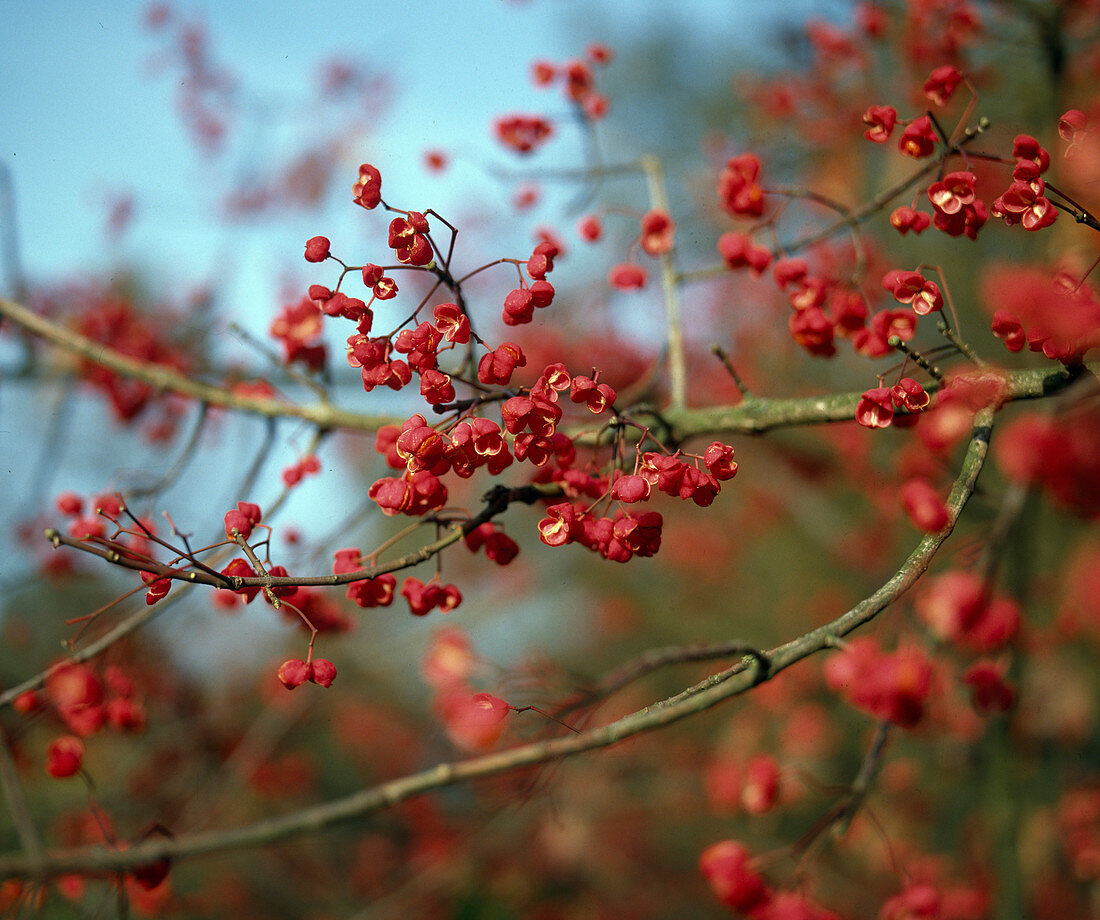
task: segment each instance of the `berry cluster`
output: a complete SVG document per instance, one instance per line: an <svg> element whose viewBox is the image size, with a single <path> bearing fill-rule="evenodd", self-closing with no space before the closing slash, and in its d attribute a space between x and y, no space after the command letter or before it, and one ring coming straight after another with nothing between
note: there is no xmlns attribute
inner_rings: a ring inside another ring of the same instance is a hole
<svg viewBox="0 0 1100 920"><path fill-rule="evenodd" d="M141 733L146 725L146 707L138 697L135 679L119 665L106 666L101 675L86 664L61 660L50 669L42 689L24 691L13 700L14 710L25 715L46 715L67 733L56 737L47 748L46 772L53 778L65 778L80 773L86 751L84 740L106 729L127 733Z"/></svg>

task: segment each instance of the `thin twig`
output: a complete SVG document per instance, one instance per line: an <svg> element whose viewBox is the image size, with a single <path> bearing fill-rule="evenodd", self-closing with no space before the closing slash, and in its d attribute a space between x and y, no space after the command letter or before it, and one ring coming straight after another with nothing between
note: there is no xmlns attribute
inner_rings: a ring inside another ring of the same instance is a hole
<svg viewBox="0 0 1100 920"><path fill-rule="evenodd" d="M209 415L209 405L203 401L199 406L199 411L186 444L168 470L154 482L148 486L141 488L128 490L131 499L140 499L148 497L154 497L173 484L181 474L196 452Z"/></svg>
<svg viewBox="0 0 1100 920"><path fill-rule="evenodd" d="M650 650L621 666L599 680L592 687L581 692L576 699L565 703L556 710L559 716L591 705L612 695L631 683L656 670L675 664L710 661L734 657L743 658L748 657L757 661L762 676L766 678L768 671L768 662L765 655L758 648L742 641L735 640L729 642L706 644L674 645Z"/></svg>
<svg viewBox="0 0 1100 920"><path fill-rule="evenodd" d="M0 726L0 787L7 802L21 847L33 870L42 861L44 849L27 802L10 745L11 741L7 730Z"/></svg>
<svg viewBox="0 0 1100 920"><path fill-rule="evenodd" d="M810 233L780 248L788 254L793 254L810 248L830 238L842 230L855 227L869 219L894 199L922 181L926 177L937 173L948 158L964 152L965 146L988 128L989 122L982 118L976 127L968 129L958 143L951 146L935 159L927 163L908 177L880 193L858 209L815 232ZM679 273L677 281L697 281L723 275L730 270L723 264L717 264L700 269Z"/></svg>
<svg viewBox="0 0 1100 920"><path fill-rule="evenodd" d="M610 723L581 733L522 745L508 750L435 766L425 771L363 789L342 798L245 826L140 843L126 850L111 850L93 846L55 851L38 869L50 877L70 872L119 871L166 857L175 860L264 845L307 834L387 808L407 799L473 779L510 772L526 766L555 761L614 744L632 736L650 732L709 709L758 685L757 669L747 659L671 697ZM949 523L940 533L925 535L897 572L875 592L835 620L765 653L771 676L824 649L876 617L918 581L952 531L960 513L974 491L988 451L992 410L983 410L977 414L974 431L959 474L948 499ZM0 857L0 879L27 877L32 867L24 855Z"/></svg>
<svg viewBox="0 0 1100 920"><path fill-rule="evenodd" d="M228 387L200 382L167 366L136 359L94 341L75 331L47 319L15 301L0 297L0 315L71 354L130 378L143 381L160 392L173 392L224 408L274 418L299 418L312 423L323 429L342 428L353 430L373 431L385 424L400 425L404 419L396 416L365 415L339 409L325 403L298 405L275 399L240 395Z"/></svg>
<svg viewBox="0 0 1100 920"><path fill-rule="evenodd" d="M660 270L666 317L670 383L670 401L673 408L680 409L686 407L686 369L683 334L680 316L677 274L675 270L672 251L660 255ZM671 215L660 159L652 155L645 155L641 161L646 178L651 208Z"/></svg>
<svg viewBox="0 0 1100 920"><path fill-rule="evenodd" d="M751 398L751 393L735 368L728 354L722 346L714 342L710 347L711 351L719 360L728 373L744 399Z"/></svg>

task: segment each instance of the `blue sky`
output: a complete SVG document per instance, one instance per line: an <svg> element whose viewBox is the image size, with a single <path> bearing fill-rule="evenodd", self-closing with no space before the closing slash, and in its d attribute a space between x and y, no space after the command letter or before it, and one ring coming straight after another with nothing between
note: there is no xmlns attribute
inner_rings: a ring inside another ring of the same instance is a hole
<svg viewBox="0 0 1100 920"><path fill-rule="evenodd" d="M128 0L94 3L43 0L25 4L6 3L0 49L6 76L0 83L0 156L14 174L23 265L32 279L52 279L126 262L142 264L170 283L188 284L216 270L228 242L211 224L211 202L203 198L207 165L187 139L174 112L177 70L156 78L148 75L149 60L161 43L140 24L147 3ZM733 3L701 0L671 4L661 0L461 0L404 0L355 4L304 2L289 4L191 2L177 6L175 15L207 23L213 56L234 66L247 90L277 109L292 108L309 97L320 61L340 53L390 77L397 91L395 103L372 136L372 156L387 163L387 187L402 183L411 201L426 177L419 165L420 152L433 145L455 146L473 156L502 157L488 142L488 125L494 116L506 111L551 109L557 100L532 88L526 76L531 59L561 60L581 55L588 41L628 44L657 29L682 35L685 59L698 66L723 65L749 54L759 33L764 2ZM312 221L250 232L236 258L251 286L267 263L256 251L289 248L280 258L297 256L303 240L320 231ZM102 232L110 199L131 192L137 203L132 231L118 246ZM261 141L276 144L286 140L273 130ZM355 218L345 206L335 220ZM436 184L431 194L447 196Z"/></svg>
<svg viewBox="0 0 1100 920"><path fill-rule="evenodd" d="M145 0L95 2L5 2L0 47L6 77L0 81L0 157L14 179L21 264L33 284L52 284L136 269L155 297L182 302L195 285L213 286L223 311L261 338L289 294L312 282L331 283L331 273L302 260L303 241L319 233L332 237L337 253L358 255L357 241L376 238L386 222L349 202L358 163L368 159L383 168L387 197L408 208L434 207L457 219L508 211L511 190L485 176L484 163L515 163L488 138L491 119L509 111L562 112L557 90L537 91L527 76L535 58L559 61L580 56L593 40L624 49L659 33L674 47L680 91L687 92L705 70L729 75L753 66L768 34L765 18L796 16L811 0L776 7L765 0L597 0L410 0L348 4L303 1L292 4L190 1L175 8L174 17L206 23L212 58L232 66L245 92L276 114L298 110L298 121L251 116L231 156L213 166L188 139L175 110L181 70L150 74L151 62L166 42L144 28ZM299 146L317 113L299 111L311 96L321 61L343 55L388 78L395 88L393 104L362 141L366 149L349 149L322 210L227 227L215 219L221 182L230 174ZM110 488L111 461L53 457L51 469L58 488ZM28 477L40 479L35 452L9 437L0 461L21 496ZM137 202L128 232L116 241L104 233L110 200L128 193ZM20 431L30 404L40 426L42 396L21 407L11 381L0 402L6 408L4 429ZM422 151L439 145L457 154L455 164L440 178L424 171ZM561 201L548 196L535 214L525 216L524 245L534 223L562 219ZM636 130L612 103L611 116L601 128L613 142ZM255 360L255 354L221 329L226 360ZM548 165L577 164L560 147L547 151ZM507 256L524 254L509 238ZM12 278L0 278L0 289L10 293Z"/></svg>
<svg viewBox="0 0 1100 920"><path fill-rule="evenodd" d="M350 246L365 235L365 218L374 218L349 202L358 163L368 159L383 168L387 196L406 208L433 205L449 215L506 210L511 191L487 181L482 164L510 162L488 137L492 118L510 111L562 111L555 91L535 91L527 76L532 59L559 61L580 56L591 41L627 47L657 33L674 37L682 89L707 68L730 74L754 66L766 30L761 17L794 16L811 2L703 0L473 0L330 3L186 2L175 14L207 24L213 58L231 64L247 93L276 113L299 110L310 97L320 62L339 54L389 78L397 92L392 105L357 149L345 151L346 169L321 211L228 228L215 220L218 184L234 171L285 153L299 143L314 111L295 122L253 116L233 155L213 168L188 139L175 110L180 70L150 76L148 64L163 43L141 26L146 2L11 2L4 2L0 54L6 73L0 84L0 157L15 181L21 262L31 282L49 284L136 268L156 295L181 300L196 283L218 286L220 306L260 336L285 298L279 287L288 278L329 282L301 259L304 240L321 233ZM15 506L0 507L0 518L22 518L63 488L96 493L163 468L163 459L121 449L103 410L86 404L64 409L57 395L10 379L0 393L0 488ZM230 499L213 493L230 485L223 471L247 466L256 434L254 420L238 419L204 458L210 471L206 503ZM289 515L310 529L328 527L346 512L346 500L327 478L322 489L304 493ZM135 215L127 233L114 242L104 232L110 200L132 193ZM444 146L459 157L444 177L430 176L420 164L424 149ZM44 433L55 415L65 429L54 443L32 443L29 432ZM636 127L615 118L615 101L605 129L611 138L629 136ZM561 218L561 204L549 198L527 222ZM177 498L180 514L208 512ZM90 425L105 434L94 442L81 440ZM226 336L233 357L249 353ZM8 566L0 577L9 581L21 566ZM10 292L12 278L1 278L0 289ZM272 456L274 469L292 456Z"/></svg>

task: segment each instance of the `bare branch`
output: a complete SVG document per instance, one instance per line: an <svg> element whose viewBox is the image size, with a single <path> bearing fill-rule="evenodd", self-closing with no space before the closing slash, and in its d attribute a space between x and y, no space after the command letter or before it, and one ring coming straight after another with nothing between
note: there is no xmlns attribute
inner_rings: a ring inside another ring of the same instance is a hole
<svg viewBox="0 0 1100 920"><path fill-rule="evenodd" d="M759 685L758 668L747 658L674 696L607 724L578 734L526 744L505 751L438 765L425 771L366 788L339 799L246 826L141 843L123 851L86 847L56 851L37 869L49 878L69 872L101 873L129 869L164 858L176 860L268 844L304 835L387 808L407 799L453 785L610 746L629 737L653 731L709 709ZM897 572L878 590L833 621L764 653L772 676L822 650L869 621L902 596L918 580L951 533L962 510L973 493L988 451L993 412L985 410L979 413L963 464L947 502L950 514L948 525L940 533L925 535ZM33 868L25 855L0 858L0 879L28 877Z"/></svg>
<svg viewBox="0 0 1100 920"><path fill-rule="evenodd" d="M136 359L103 345L47 319L15 301L0 297L0 315L69 353L130 378L143 381L158 390L191 397L211 405L272 418L296 418L311 422L322 429L340 428L354 430L372 431L385 424L402 424L402 417L365 415L339 409L322 402L306 405L298 405L274 399L239 395L226 387L197 381L167 366Z"/></svg>

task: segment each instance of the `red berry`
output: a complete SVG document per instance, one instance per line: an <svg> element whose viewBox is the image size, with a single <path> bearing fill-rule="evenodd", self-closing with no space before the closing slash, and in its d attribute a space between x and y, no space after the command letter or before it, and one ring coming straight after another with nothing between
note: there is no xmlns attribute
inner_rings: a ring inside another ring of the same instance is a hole
<svg viewBox="0 0 1100 920"><path fill-rule="evenodd" d="M379 170L370 164L362 164L359 169L359 179L353 186L353 195L356 203L368 210L377 207L381 200L380 196L381 178Z"/></svg>
<svg viewBox="0 0 1100 920"><path fill-rule="evenodd" d="M313 660L311 667L311 673L309 679L313 682L325 688L330 687L336 677L336 669L334 664L326 659L320 658Z"/></svg>
<svg viewBox="0 0 1100 920"><path fill-rule="evenodd" d="M329 255L330 246L330 242L328 238L321 236L317 236L308 240L305 247L305 260L311 262L321 262L327 259Z"/></svg>
<svg viewBox="0 0 1100 920"><path fill-rule="evenodd" d="M50 743L47 752L47 763L46 770L49 775L55 778L64 778L74 775L80 770L85 750L83 742L78 737L67 735L56 739Z"/></svg>
<svg viewBox="0 0 1100 920"><path fill-rule="evenodd" d="M647 280L647 273L645 269L635 263L623 263L613 267L609 274L609 282L611 286L624 291L643 288Z"/></svg>
<svg viewBox="0 0 1100 920"><path fill-rule="evenodd" d="M283 662L278 671L278 678L287 689L294 689L311 679L311 669L308 663L300 659L290 659Z"/></svg>
<svg viewBox="0 0 1100 920"><path fill-rule="evenodd" d="M81 499L76 493L70 491L59 494L56 499L56 506L61 513L75 516L81 513L83 507L83 503Z"/></svg>

